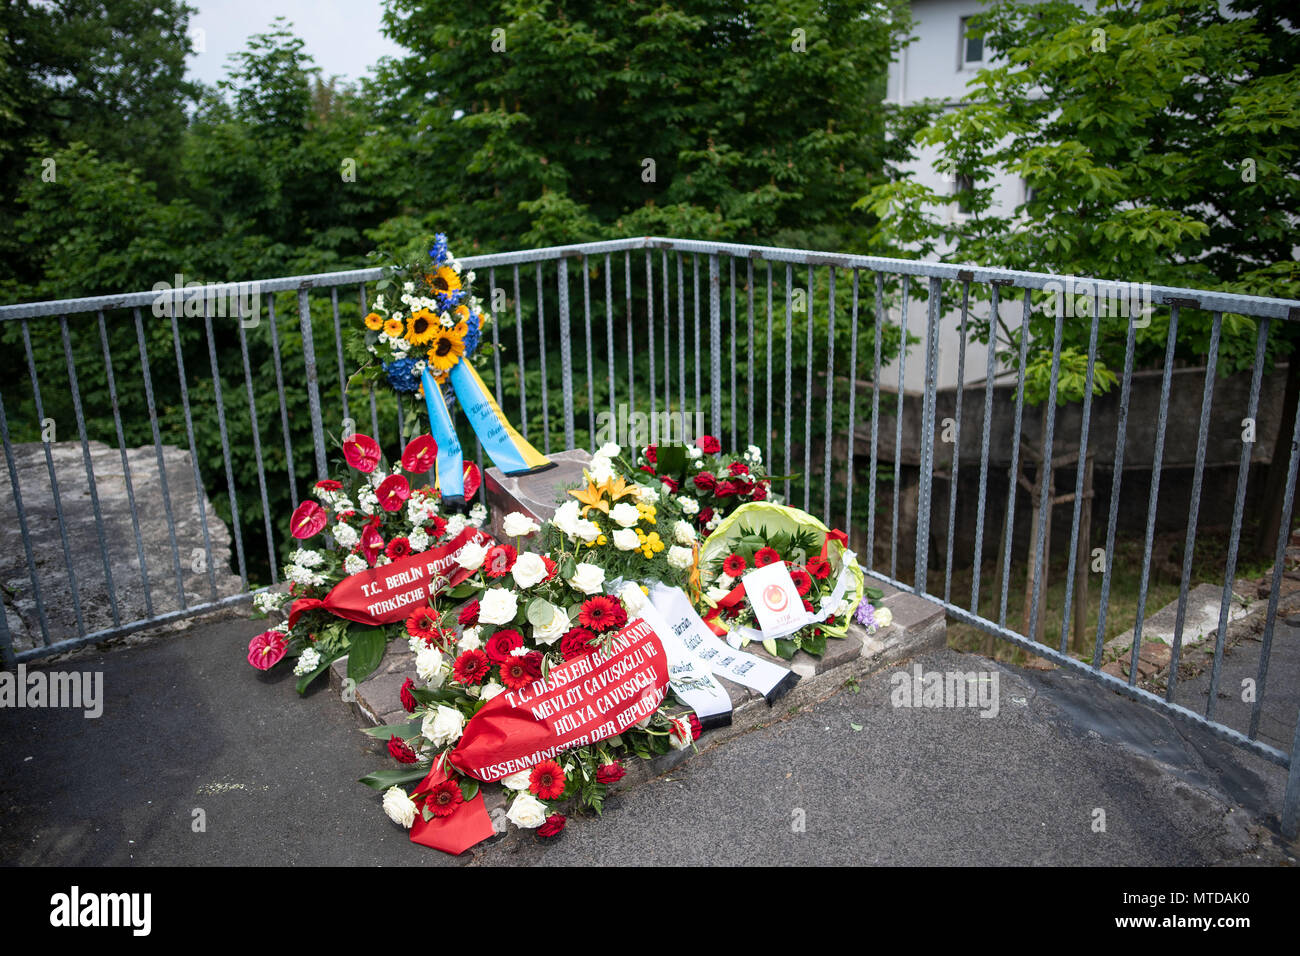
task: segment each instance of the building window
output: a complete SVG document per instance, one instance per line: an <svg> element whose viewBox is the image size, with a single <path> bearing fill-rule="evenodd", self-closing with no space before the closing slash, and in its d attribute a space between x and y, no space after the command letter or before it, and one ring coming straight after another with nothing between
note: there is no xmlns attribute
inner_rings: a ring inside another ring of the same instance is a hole
<svg viewBox="0 0 1300 956"><path fill-rule="evenodd" d="M957 205L958 213L963 216L970 215L971 209L969 205L970 193L974 188L974 183L970 176L960 174L954 177L954 185L953 189L954 195L959 197Z"/></svg>
<svg viewBox="0 0 1300 956"><path fill-rule="evenodd" d="M973 34L972 17L963 17L960 21L960 46L959 67L975 68L984 62L984 45L982 36Z"/></svg>

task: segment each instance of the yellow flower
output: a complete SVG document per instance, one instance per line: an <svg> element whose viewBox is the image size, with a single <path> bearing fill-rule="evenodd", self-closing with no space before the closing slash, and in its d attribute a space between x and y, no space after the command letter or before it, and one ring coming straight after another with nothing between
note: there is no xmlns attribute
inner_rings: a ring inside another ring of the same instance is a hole
<svg viewBox="0 0 1300 956"><path fill-rule="evenodd" d="M656 508L652 505L637 504L637 508L640 518L651 524L656 524Z"/></svg>
<svg viewBox="0 0 1300 956"><path fill-rule="evenodd" d="M471 317L471 313L467 305L463 305L456 306L453 312L458 321L467 323Z"/></svg>
<svg viewBox="0 0 1300 956"><path fill-rule="evenodd" d="M431 340L432 346L428 351L427 358L437 380L442 381L450 370L459 362L465 351L464 338L468 330L463 323L455 326L451 329L445 329L440 326L435 327Z"/></svg>
<svg viewBox="0 0 1300 956"><path fill-rule="evenodd" d="M373 331L378 331L384 327L384 319L378 313L372 312L365 317L365 324L367 328Z"/></svg>
<svg viewBox="0 0 1300 956"><path fill-rule="evenodd" d="M403 323L400 319L390 318L384 322L384 331L389 337L398 338L402 337L405 328Z"/></svg>
<svg viewBox="0 0 1300 956"><path fill-rule="evenodd" d="M432 289L445 295L449 295L462 288L461 280L454 270L445 265L440 267L433 273L425 277Z"/></svg>
<svg viewBox="0 0 1300 956"><path fill-rule="evenodd" d="M434 315L428 309L422 309L411 316L405 337L412 345L420 346L432 341L439 327L438 323Z"/></svg>

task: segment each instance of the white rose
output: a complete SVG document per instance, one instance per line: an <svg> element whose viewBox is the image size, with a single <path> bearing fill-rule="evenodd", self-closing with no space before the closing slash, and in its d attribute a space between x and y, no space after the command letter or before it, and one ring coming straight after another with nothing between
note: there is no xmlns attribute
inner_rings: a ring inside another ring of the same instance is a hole
<svg viewBox="0 0 1300 956"><path fill-rule="evenodd" d="M621 453L621 446L615 443L610 442L603 445L596 451L596 456L607 458L613 458L617 456Z"/></svg>
<svg viewBox="0 0 1300 956"><path fill-rule="evenodd" d="M421 734L439 748L450 745L460 738L464 725L464 718L459 710L439 704L436 711L426 714L421 727Z"/></svg>
<svg viewBox="0 0 1300 956"><path fill-rule="evenodd" d="M416 805L401 787L393 786L383 793L383 810L392 821L408 829L413 825L417 809Z"/></svg>
<svg viewBox="0 0 1300 956"><path fill-rule="evenodd" d="M531 770L522 770L502 778L499 782L502 786L515 791L527 791L530 783Z"/></svg>
<svg viewBox="0 0 1300 956"><path fill-rule="evenodd" d="M503 521L503 533L509 537L524 537L532 534L540 529L539 525L529 516L521 512L516 511L506 515Z"/></svg>
<svg viewBox="0 0 1300 956"><path fill-rule="evenodd" d="M468 542L456 553L456 559L459 565L467 570L474 571L481 567L485 559L488 548L476 542Z"/></svg>
<svg viewBox="0 0 1300 956"><path fill-rule="evenodd" d="M887 608L876 608L874 612L874 622L877 627L881 629L888 627L892 624L892 612Z"/></svg>
<svg viewBox="0 0 1300 956"><path fill-rule="evenodd" d="M482 700L490 700L505 690L504 686L494 681L483 685L480 694Z"/></svg>
<svg viewBox="0 0 1300 956"><path fill-rule="evenodd" d="M690 567L693 561L693 549L679 546L674 546L669 549L667 556L668 564L672 567L679 570L684 570Z"/></svg>
<svg viewBox="0 0 1300 956"><path fill-rule="evenodd" d="M575 499L570 499L558 508L553 519L554 524L565 534L571 537L576 536L581 519L579 503Z"/></svg>
<svg viewBox="0 0 1300 956"><path fill-rule="evenodd" d="M673 527L673 531L675 540L682 545L687 546L692 545L696 540L694 527L689 523L683 520L678 520Z"/></svg>
<svg viewBox="0 0 1300 956"><path fill-rule="evenodd" d="M480 638L480 632L478 627L471 627L464 630L459 640L458 645L462 651L478 650L482 648L483 644Z"/></svg>
<svg viewBox="0 0 1300 956"><path fill-rule="evenodd" d="M610 516L614 522L624 528L632 528L638 523L640 516L638 509L634 506L625 502L620 502L611 509Z"/></svg>
<svg viewBox="0 0 1300 956"><path fill-rule="evenodd" d="M517 600L515 593L505 588L498 587L489 589L485 592L481 600L479 618L481 623L501 625L513 620L518 611Z"/></svg>
<svg viewBox="0 0 1300 956"><path fill-rule="evenodd" d="M428 685L433 685L441 682L443 675L443 655L437 648L425 645L420 647L417 651L415 660L417 676Z"/></svg>
<svg viewBox="0 0 1300 956"><path fill-rule="evenodd" d="M547 568L539 555L532 553L525 553L518 556L512 568L512 575L519 588L526 589L546 579L548 572Z"/></svg>
<svg viewBox="0 0 1300 956"><path fill-rule="evenodd" d="M619 594L629 614L636 614L647 602L646 596L641 587L633 582L625 582Z"/></svg>
<svg viewBox="0 0 1300 956"><path fill-rule="evenodd" d="M684 495L678 497L677 501L685 514L696 514L699 510L699 504L697 499Z"/></svg>
<svg viewBox="0 0 1300 956"><path fill-rule="evenodd" d="M576 565L574 576L567 581L574 589L588 595L596 594L602 589L605 577L605 573L603 569L595 565L587 563L580 563Z"/></svg>
<svg viewBox="0 0 1300 956"><path fill-rule="evenodd" d="M613 540L615 545L618 550L629 551L636 549L641 545L634 529L624 528L616 530L613 534Z"/></svg>
<svg viewBox="0 0 1300 956"><path fill-rule="evenodd" d="M614 478L613 465L609 458L598 454L592 458L591 462L585 467L590 479L598 484Z"/></svg>
<svg viewBox="0 0 1300 956"><path fill-rule="evenodd" d="M555 607L551 619L544 625L539 627L535 625L533 629L533 637L536 642L549 646L562 637L570 628L570 620L567 614L563 609Z"/></svg>
<svg viewBox="0 0 1300 956"><path fill-rule="evenodd" d="M594 522L585 518L578 521L575 533L578 538L587 543L594 541L599 537L600 533L599 526Z"/></svg>
<svg viewBox="0 0 1300 956"><path fill-rule="evenodd" d="M528 792L518 794L507 813L507 819L521 828L533 829L541 826L547 818L546 805L534 797Z"/></svg>
<svg viewBox="0 0 1300 956"><path fill-rule="evenodd" d="M636 495L638 502L644 505L649 505L656 504L659 500L660 496L658 491L647 485L638 485L636 488Z"/></svg>

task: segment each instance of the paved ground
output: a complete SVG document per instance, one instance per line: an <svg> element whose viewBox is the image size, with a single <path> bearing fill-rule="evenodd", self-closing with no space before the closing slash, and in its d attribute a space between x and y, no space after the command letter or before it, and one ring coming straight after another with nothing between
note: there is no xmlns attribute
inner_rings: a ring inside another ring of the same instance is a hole
<svg viewBox="0 0 1300 956"><path fill-rule="evenodd" d="M1284 775L1278 768L1065 674L1008 671L980 657L944 651L919 659L923 670L981 671L998 674L1000 710L994 719L972 710L891 707L891 669L810 709L781 720L687 761L672 773L608 802L603 819L573 819L563 837L543 847L530 835L486 848L476 863L1123 864L1186 865L1285 863L1297 854L1257 824L1279 808ZM58 665L104 669L106 706L99 720L57 710L0 710L0 861L10 864L314 864L457 865L463 862L414 845L382 815L376 794L354 781L365 772L388 764L372 750L345 706L326 691L298 700L291 679L268 679L245 666L242 651L257 622L218 622L175 638ZM204 810L207 832L193 832L194 810Z"/></svg>

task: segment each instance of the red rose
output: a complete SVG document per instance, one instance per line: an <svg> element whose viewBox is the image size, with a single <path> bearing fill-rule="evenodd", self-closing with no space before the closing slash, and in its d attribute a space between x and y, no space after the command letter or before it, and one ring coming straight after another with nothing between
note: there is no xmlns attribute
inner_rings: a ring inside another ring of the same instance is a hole
<svg viewBox="0 0 1300 956"><path fill-rule="evenodd" d="M723 480L716 483L715 493L720 497L726 497L738 494L740 489L737 483L727 480Z"/></svg>
<svg viewBox="0 0 1300 956"><path fill-rule="evenodd" d="M591 631L584 628L573 628L562 637L560 643L560 651L566 661L588 654L596 649L590 644L596 637Z"/></svg>
<svg viewBox="0 0 1300 956"><path fill-rule="evenodd" d="M309 538L320 532L325 526L327 522L327 515L324 509L314 501L304 500L292 514L290 523L292 536L297 539L304 539Z"/></svg>
<svg viewBox="0 0 1300 956"><path fill-rule="evenodd" d="M639 467L639 471L640 470L652 476L656 474L654 467L650 465L644 465Z"/></svg>
<svg viewBox="0 0 1300 956"><path fill-rule="evenodd" d="M807 570L811 575L819 580L824 580L828 578L831 572L831 566L828 560L820 556L811 557L807 562Z"/></svg>
<svg viewBox="0 0 1300 956"><path fill-rule="evenodd" d="M732 554L723 560L723 569L725 573L734 578L739 576L747 569L747 563L741 554Z"/></svg>
<svg viewBox="0 0 1300 956"><path fill-rule="evenodd" d="M408 713L413 713L418 704L411 690L416 686L411 678L407 678L404 682L400 690L399 696L403 707Z"/></svg>
<svg viewBox="0 0 1300 956"><path fill-rule="evenodd" d="M697 441L697 445L705 454L718 454L721 450L721 445L717 438L707 435L703 435Z"/></svg>
<svg viewBox="0 0 1300 956"><path fill-rule="evenodd" d="M549 839L556 837L564 830L566 823L566 817L561 814L552 814L546 820L537 830L538 835L544 838Z"/></svg>
<svg viewBox="0 0 1300 956"><path fill-rule="evenodd" d="M483 567L487 576L494 578L500 578L511 570L517 558L517 550L511 545L496 545L489 549L486 555Z"/></svg>
<svg viewBox="0 0 1300 956"><path fill-rule="evenodd" d="M516 630L501 630L493 634L487 641L485 645L485 651L488 658L495 663L501 664L512 660L511 651L523 646L523 638Z"/></svg>
<svg viewBox="0 0 1300 956"><path fill-rule="evenodd" d="M652 464L657 464L657 445L650 445L645 447L644 454L645 459Z"/></svg>
<svg viewBox="0 0 1300 956"><path fill-rule="evenodd" d="M704 507L706 508L701 508L697 516L697 521L701 527L705 526L714 516L714 510L710 507Z"/></svg>
<svg viewBox="0 0 1300 956"><path fill-rule="evenodd" d="M698 740L702 732L702 728L699 720L695 712L688 713L688 718L692 735L692 740Z"/></svg>
<svg viewBox="0 0 1300 956"><path fill-rule="evenodd" d="M267 670L280 661L285 655L288 649L288 645L280 631L270 630L253 637L248 646L247 658L250 665L259 670Z"/></svg>
<svg viewBox="0 0 1300 956"><path fill-rule="evenodd" d="M403 469L410 473L423 474L431 470L436 461L438 447L436 442L431 435L425 434L416 437L409 442L403 452L401 461Z"/></svg>
<svg viewBox="0 0 1300 956"><path fill-rule="evenodd" d="M807 596L812 586L812 580L809 574L803 568L793 568L790 572L798 593L802 597Z"/></svg>
<svg viewBox="0 0 1300 956"><path fill-rule="evenodd" d="M728 467L730 475L734 476L749 475L749 469L747 465L740 461L736 461L731 463Z"/></svg>
<svg viewBox="0 0 1300 956"><path fill-rule="evenodd" d="M410 487L406 478L400 474L391 475L382 482L376 490L376 495L380 505L386 512L395 512L401 509L410 496Z"/></svg>
<svg viewBox="0 0 1300 956"><path fill-rule="evenodd" d="M578 617L581 624L596 633L601 633L613 629L621 628L627 621L626 610L618 599L603 595L594 595L583 602Z"/></svg>
<svg viewBox="0 0 1300 956"><path fill-rule="evenodd" d="M706 471L698 474L692 479L694 484L699 490L707 492L714 490L717 485L717 481L715 477L712 473Z"/></svg>
<svg viewBox="0 0 1300 956"><path fill-rule="evenodd" d="M381 456L379 445L373 438L358 433L352 435L343 442L343 450L346 461L353 468L363 473L371 473L378 464Z"/></svg>
<svg viewBox="0 0 1300 956"><path fill-rule="evenodd" d="M781 557L777 551L770 547L763 547L755 554L754 559L755 566L760 568L781 561Z"/></svg>
<svg viewBox="0 0 1300 956"><path fill-rule="evenodd" d="M541 800L553 800L558 798L564 793L566 778L563 769L553 760L548 759L541 762L534 767L529 778L529 790Z"/></svg>
<svg viewBox="0 0 1300 956"><path fill-rule="evenodd" d="M482 684L489 672L491 666L486 654L480 650L468 650L458 656L453 665L453 677L455 681L464 685Z"/></svg>
<svg viewBox="0 0 1300 956"><path fill-rule="evenodd" d="M751 499L755 501L761 501L766 500L769 494L770 486L766 481L755 484L751 493Z"/></svg>
<svg viewBox="0 0 1300 956"><path fill-rule="evenodd" d="M626 772L621 763L617 762L602 764L597 768L596 775L597 783L608 784L616 783L624 777Z"/></svg>
<svg viewBox="0 0 1300 956"><path fill-rule="evenodd" d="M676 493L680 488L679 482L670 476L665 475L660 477L661 482L671 493Z"/></svg>
<svg viewBox="0 0 1300 956"><path fill-rule="evenodd" d="M397 762L405 764L415 763L418 760L415 751L398 736L392 735L388 741L387 748L390 754Z"/></svg>
<svg viewBox="0 0 1300 956"><path fill-rule="evenodd" d="M464 606L459 613L458 618L458 622L463 626L469 627L477 624L480 607L480 601L474 600Z"/></svg>
<svg viewBox="0 0 1300 956"><path fill-rule="evenodd" d="M331 479L323 479L316 482L314 486L317 490L325 492L336 492L342 490L342 485L339 481Z"/></svg>
<svg viewBox="0 0 1300 956"><path fill-rule="evenodd" d="M427 797L425 805L435 816L443 817L451 815L463 801L463 794L459 784L454 778L443 781L432 788Z"/></svg>
<svg viewBox="0 0 1300 956"><path fill-rule="evenodd" d="M410 542L406 537L397 537L390 541L385 549L385 554L390 558L395 560L408 555L412 553Z"/></svg>

